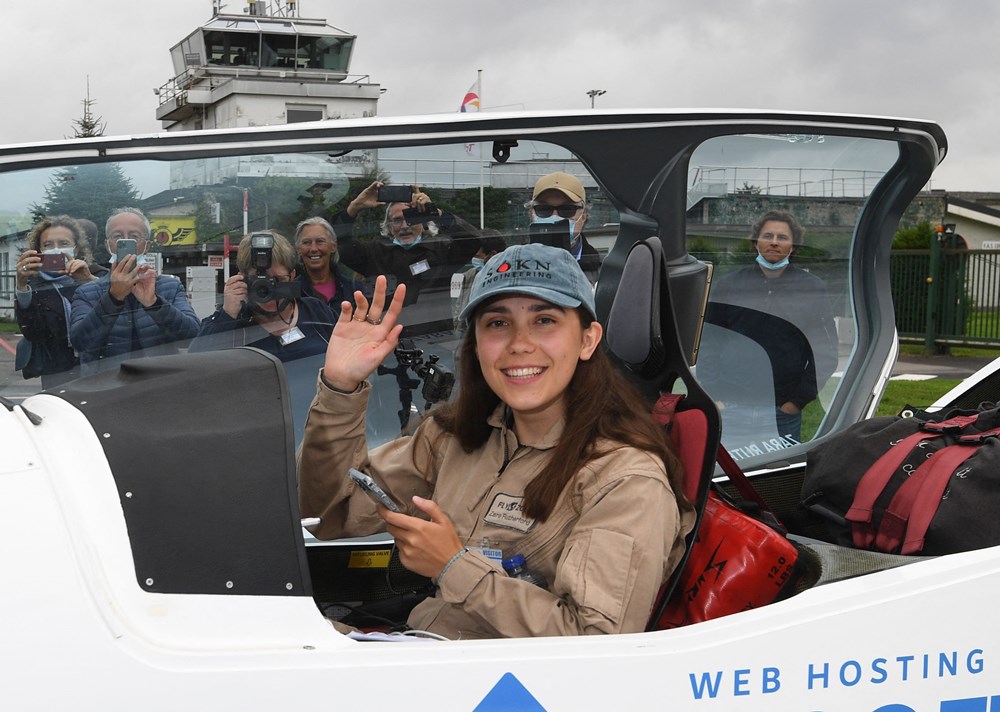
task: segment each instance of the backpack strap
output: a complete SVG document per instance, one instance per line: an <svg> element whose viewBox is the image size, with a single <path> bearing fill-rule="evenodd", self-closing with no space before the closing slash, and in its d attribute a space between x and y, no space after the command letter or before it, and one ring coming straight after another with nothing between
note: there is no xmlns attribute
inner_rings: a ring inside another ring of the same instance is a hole
<svg viewBox="0 0 1000 712"><path fill-rule="evenodd" d="M970 458L985 439L996 437L1000 432L1000 427L974 435L961 436L957 443L940 449L929 458L906 480L893 497L881 521L875 544L879 551L893 553L898 550L905 555L918 553L923 549L926 534L939 506L949 481L961 464Z"/></svg>
<svg viewBox="0 0 1000 712"><path fill-rule="evenodd" d="M927 422L921 424L921 431L913 434L895 443L877 460L872 464L861 478L855 490L855 497L844 518L852 524L852 538L855 548L870 549L875 543L876 535L871 523L874 505L885 489L895 472L921 441L936 438L946 434L959 432L976 421L978 414L965 416L959 416L939 423Z"/></svg>

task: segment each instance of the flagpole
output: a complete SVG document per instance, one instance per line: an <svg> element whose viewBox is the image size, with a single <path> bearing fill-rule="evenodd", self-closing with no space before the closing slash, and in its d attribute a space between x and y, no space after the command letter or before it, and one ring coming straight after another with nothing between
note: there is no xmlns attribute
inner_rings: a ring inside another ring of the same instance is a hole
<svg viewBox="0 0 1000 712"><path fill-rule="evenodd" d="M480 140L479 145L480 189L480 229L485 228L484 221L484 171L482 149L482 143ZM482 69L477 69L477 93L479 100L479 111L483 111L482 78Z"/></svg>

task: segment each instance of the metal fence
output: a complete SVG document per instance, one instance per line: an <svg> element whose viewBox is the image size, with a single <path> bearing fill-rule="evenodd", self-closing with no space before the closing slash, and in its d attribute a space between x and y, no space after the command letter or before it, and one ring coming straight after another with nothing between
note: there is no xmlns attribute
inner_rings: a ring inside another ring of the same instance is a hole
<svg viewBox="0 0 1000 712"><path fill-rule="evenodd" d="M1000 251L944 248L935 256L930 249L893 251L890 260L890 276L897 328L901 341L923 343L929 351L952 345L1000 346Z"/></svg>

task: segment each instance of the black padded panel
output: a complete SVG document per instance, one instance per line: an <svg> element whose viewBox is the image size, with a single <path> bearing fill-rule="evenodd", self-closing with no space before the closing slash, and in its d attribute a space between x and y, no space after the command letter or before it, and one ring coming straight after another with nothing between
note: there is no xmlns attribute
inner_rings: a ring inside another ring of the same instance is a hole
<svg viewBox="0 0 1000 712"><path fill-rule="evenodd" d="M252 347L220 351L140 359L124 362L119 368L67 383L58 394L86 415L102 443L115 479L126 520L139 585L153 592L250 595L311 595L296 493L294 447L288 391L281 363L274 357Z"/></svg>
<svg viewBox="0 0 1000 712"><path fill-rule="evenodd" d="M635 244L629 253L624 266L616 295L609 312L606 325L606 338L609 350L631 370L643 378L651 378L664 369L664 347L661 332L660 311L659 255L644 241Z"/></svg>

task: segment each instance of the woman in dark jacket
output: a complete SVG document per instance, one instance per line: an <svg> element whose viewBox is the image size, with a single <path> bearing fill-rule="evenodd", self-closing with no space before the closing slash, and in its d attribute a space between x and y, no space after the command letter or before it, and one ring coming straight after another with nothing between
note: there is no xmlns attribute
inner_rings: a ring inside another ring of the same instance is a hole
<svg viewBox="0 0 1000 712"><path fill-rule="evenodd" d="M340 264L337 237L331 224L321 217L312 217L298 223L294 236L293 242L298 253L300 267L296 279L302 285L302 295L321 300L335 310L339 310L341 303L346 300L354 307L354 291L359 290L361 276L345 265Z"/></svg>
<svg viewBox="0 0 1000 712"><path fill-rule="evenodd" d="M95 273L107 271L93 263L91 248L79 223L68 215L48 216L35 225L28 239L28 247L16 262L15 297L15 315L23 337L18 346L16 366L26 379L41 376L43 388L48 389L77 377L79 360L69 340L68 325L72 299L78 285L98 279Z"/></svg>
<svg viewBox="0 0 1000 712"><path fill-rule="evenodd" d="M213 350L243 346L253 346L273 354L284 363L325 353L336 317L330 307L319 299L300 296L300 285L295 279L296 254L290 243L278 233L271 232L271 247L252 246L253 240L260 238L261 233L244 237L237 251L237 263L240 272L225 283L223 305L215 313L202 321L201 329L189 348L190 352Z"/></svg>

